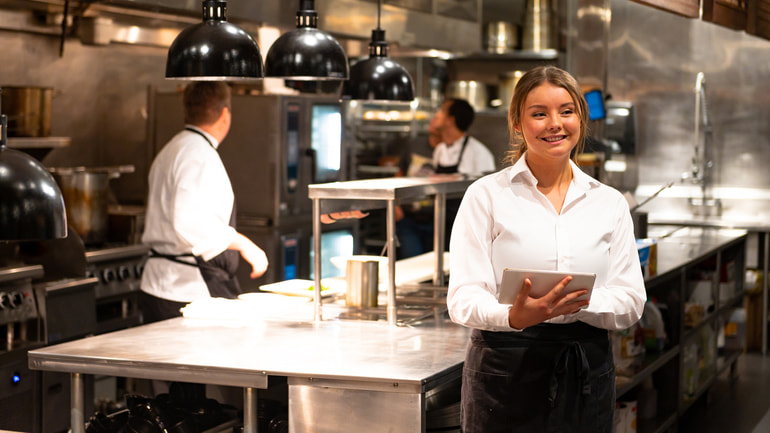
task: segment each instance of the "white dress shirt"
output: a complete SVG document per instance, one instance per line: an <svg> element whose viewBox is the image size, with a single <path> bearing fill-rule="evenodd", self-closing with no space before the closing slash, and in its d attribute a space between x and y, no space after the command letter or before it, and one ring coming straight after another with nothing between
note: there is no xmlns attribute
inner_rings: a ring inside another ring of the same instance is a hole
<svg viewBox="0 0 770 433"><path fill-rule="evenodd" d="M576 313L551 319L549 323L566 323L581 321L596 327L611 330L625 329L634 324L641 316L646 298L645 288L633 232L633 225L627 202L618 191L591 178L570 161L573 175L560 215L536 187L537 181L527 165L524 155L512 166L477 180L467 189L454 224L450 244L450 274L447 304L452 320L468 327L497 331L511 331L508 320L510 305L498 304L497 297L504 268L516 268L596 273L596 280L589 306Z"/></svg>
<svg viewBox="0 0 770 433"><path fill-rule="evenodd" d="M209 260L226 250L236 237L236 230L228 224L233 208L234 196L230 181L216 148L220 144L210 135L196 128L207 136L211 144L195 132L184 130L175 135L164 147L153 161L149 175L149 192L145 225L142 242L160 253L173 255L191 253ZM197 267L180 264L161 258L152 258L147 260L142 276L141 290L157 297L178 302L189 302L210 296L207 286ZM181 260L196 263L193 257L185 257Z"/></svg>
<svg viewBox="0 0 770 433"><path fill-rule="evenodd" d="M465 150L462 154L462 160L460 160L463 141L465 141L465 135L449 145L441 143L435 147L433 154L433 163L434 167L443 166L451 166L458 165L458 173L466 174L472 176L477 176L494 171L496 167L494 157L484 144L473 137L469 136L468 142Z"/></svg>

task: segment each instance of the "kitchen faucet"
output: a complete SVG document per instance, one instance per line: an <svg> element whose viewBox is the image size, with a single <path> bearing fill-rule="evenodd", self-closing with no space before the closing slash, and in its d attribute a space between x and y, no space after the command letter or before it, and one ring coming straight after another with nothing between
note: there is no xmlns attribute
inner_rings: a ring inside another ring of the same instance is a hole
<svg viewBox="0 0 770 433"><path fill-rule="evenodd" d="M683 173L681 177L682 181L688 180L692 183L701 185L701 198L691 197L687 199L694 214L699 215L711 215L711 209L715 209L716 215L720 215L722 206L720 199L712 197L713 174L712 170L714 166L713 132L708 113L708 107L706 97L706 80L703 72L698 72L696 77L695 92L694 131L694 152L690 172Z"/></svg>

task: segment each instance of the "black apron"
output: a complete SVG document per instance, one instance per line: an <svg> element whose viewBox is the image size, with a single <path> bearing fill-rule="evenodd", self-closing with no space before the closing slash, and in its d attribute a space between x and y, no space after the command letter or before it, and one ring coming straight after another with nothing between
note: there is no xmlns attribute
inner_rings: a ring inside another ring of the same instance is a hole
<svg viewBox="0 0 770 433"><path fill-rule="evenodd" d="M445 250L448 251L450 238L453 225L460 205L461 199L447 199L445 207ZM456 164L451 166L446 166L438 164L435 169L435 173L440 174L454 174L459 172L458 169L459 165L462 160L469 139L469 135L466 135L462 145L459 157Z"/></svg>
<svg viewBox="0 0 770 433"><path fill-rule="evenodd" d="M210 296L223 298L234 299L241 293L239 283L236 277L239 261L239 251L227 249L213 258L207 261L199 256L195 256L191 253L173 255L161 254L151 249L149 258L153 257L162 258L190 266L197 266L207 286ZM235 228L236 218L236 210L235 201L233 201L233 207L230 218L229 223L231 227ZM186 130L199 134L213 147L213 143L202 133L192 128L186 128ZM180 259L180 257L191 257L195 259L195 264Z"/></svg>
<svg viewBox="0 0 770 433"><path fill-rule="evenodd" d="M615 398L615 373L608 331L578 322L569 324L542 324L527 328L520 332L497 332L473 330L463 369L462 390L462 429L463 433L532 432L559 433L612 433Z"/></svg>

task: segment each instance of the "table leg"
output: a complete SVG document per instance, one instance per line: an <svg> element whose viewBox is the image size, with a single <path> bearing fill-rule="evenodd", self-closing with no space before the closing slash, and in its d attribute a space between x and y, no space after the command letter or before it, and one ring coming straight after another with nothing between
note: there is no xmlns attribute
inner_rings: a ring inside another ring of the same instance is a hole
<svg viewBox="0 0 770 433"><path fill-rule="evenodd" d="M387 200L386 222L388 264L389 290L387 296L387 309L386 311L388 324L394 327L397 323L396 287L395 276L395 263L397 256L396 251L395 204L395 200Z"/></svg>
<svg viewBox="0 0 770 433"><path fill-rule="evenodd" d="M243 433L257 433L258 428L257 427L258 420L257 413L257 390L253 388L244 388L244 426Z"/></svg>
<svg viewBox="0 0 770 433"><path fill-rule="evenodd" d="M71 433L85 433L85 426L84 413L85 409L84 400L84 379L82 374L78 373L71 373L71 416Z"/></svg>
<svg viewBox="0 0 770 433"><path fill-rule="evenodd" d="M762 271L762 322L760 335L762 340L761 348L763 356L767 353L768 339L768 292L770 285L770 281L767 280L770 278L770 231L764 233L760 239L761 241L759 246L760 250Z"/></svg>

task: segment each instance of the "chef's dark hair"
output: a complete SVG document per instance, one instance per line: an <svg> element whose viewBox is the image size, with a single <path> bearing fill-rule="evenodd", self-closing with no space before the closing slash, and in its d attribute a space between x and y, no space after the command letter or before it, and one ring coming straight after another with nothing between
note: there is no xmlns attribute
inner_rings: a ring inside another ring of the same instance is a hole
<svg viewBox="0 0 770 433"><path fill-rule="evenodd" d="M230 87L227 83L219 81L197 81L189 84L185 87L183 96L184 114L184 123L199 126L212 124L218 120L224 108L231 109L231 92Z"/></svg>
<svg viewBox="0 0 770 433"><path fill-rule="evenodd" d="M469 129L474 119L475 113L473 108L466 100L457 98L451 98L446 100L449 102L447 114L455 119L455 125L460 131L465 132Z"/></svg>

